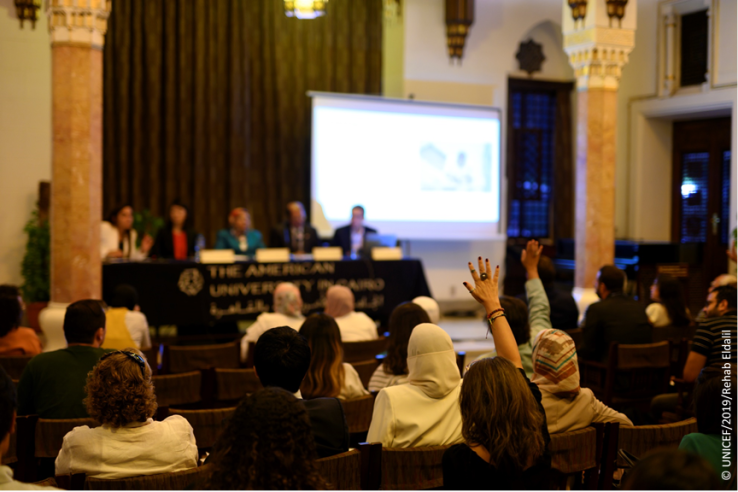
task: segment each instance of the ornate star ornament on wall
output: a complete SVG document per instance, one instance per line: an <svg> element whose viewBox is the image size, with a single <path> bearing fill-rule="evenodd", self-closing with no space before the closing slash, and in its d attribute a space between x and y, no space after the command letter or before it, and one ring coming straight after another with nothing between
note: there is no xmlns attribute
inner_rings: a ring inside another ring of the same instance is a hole
<svg viewBox="0 0 738 492"><path fill-rule="evenodd" d="M542 45L537 43L534 40L530 39L528 41L520 43L518 52L516 54L516 59L518 60L520 70L526 71L531 77L534 72L541 71L541 66L543 62L546 59L543 53Z"/></svg>

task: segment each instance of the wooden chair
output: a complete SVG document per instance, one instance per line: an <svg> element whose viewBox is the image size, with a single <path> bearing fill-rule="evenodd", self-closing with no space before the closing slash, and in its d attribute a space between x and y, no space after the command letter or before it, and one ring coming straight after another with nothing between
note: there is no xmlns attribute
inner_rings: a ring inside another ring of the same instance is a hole
<svg viewBox="0 0 738 492"><path fill-rule="evenodd" d="M668 326L664 327L654 327L652 331L652 340L654 344L663 341L670 341L677 342L683 339L691 340L695 330L689 326L678 327L674 326Z"/></svg>
<svg viewBox="0 0 738 492"><path fill-rule="evenodd" d="M212 465L208 464L180 472L159 474L118 479L106 479L88 478L83 474L66 475L54 477L61 488L69 490L195 490L202 490L211 472Z"/></svg>
<svg viewBox="0 0 738 492"><path fill-rule="evenodd" d="M14 356L12 357L0 357L0 365L12 380L19 380L25 367L33 356Z"/></svg>
<svg viewBox="0 0 738 492"><path fill-rule="evenodd" d="M629 345L612 343L610 347L608 363L604 364L592 361L580 360L581 386L592 389L596 396L608 406L639 403L648 407L653 396L667 392L670 374L670 347L669 342L664 341L653 344ZM618 388L618 384L625 384L626 388Z"/></svg>
<svg viewBox="0 0 738 492"><path fill-rule="evenodd" d="M443 478L442 459L444 452L451 446L432 446L428 447L408 448L382 448L378 476L381 476L381 489L398 490L420 490L438 488L443 487ZM376 466L374 473L377 473Z"/></svg>
<svg viewBox="0 0 738 492"><path fill-rule="evenodd" d="M162 370L164 374L176 374L215 367L236 369L240 367L240 341L230 343L214 345L188 346L176 346L164 345Z"/></svg>
<svg viewBox="0 0 738 492"><path fill-rule="evenodd" d="M160 357L160 351L161 345L156 343L152 343L152 347L148 349L141 351L146 359L150 366L152 371L152 375L157 375L160 371L161 364Z"/></svg>
<svg viewBox="0 0 738 492"><path fill-rule="evenodd" d="M361 456L360 451L355 448L350 451L329 457L317 460L317 466L322 476L333 490L361 490Z"/></svg>
<svg viewBox="0 0 738 492"><path fill-rule="evenodd" d="M243 369L226 369L216 368L212 370L214 374L214 400L221 403L226 402L236 403L249 394L253 393L263 387L253 368Z"/></svg>
<svg viewBox="0 0 738 492"><path fill-rule="evenodd" d="M559 489L565 489L566 482L570 476L584 476L583 481L587 489L596 489L601 456L598 450L598 443L601 447L601 431L592 426L579 430L555 434L551 434L550 450L551 454L551 467L564 479L559 482Z"/></svg>
<svg viewBox="0 0 738 492"><path fill-rule="evenodd" d="M359 375L362 383L365 388L368 388L369 382L374 372L384 360L374 358L369 360L358 362L352 362L351 364Z"/></svg>
<svg viewBox="0 0 738 492"><path fill-rule="evenodd" d="M565 333L571 337L574 342L577 349L581 348L583 343L583 330L580 328L576 329L566 330Z"/></svg>
<svg viewBox="0 0 738 492"><path fill-rule="evenodd" d="M204 409L193 410L169 408L169 415L180 415L186 419L193 428L196 441L198 448L201 452L208 450L213 446L222 432L227 426L228 421L233 415L236 409L235 407L228 408Z"/></svg>
<svg viewBox="0 0 738 492"><path fill-rule="evenodd" d="M379 354L386 351L387 348L388 338L384 337L380 337L379 339L373 340L357 342L349 342L343 343L344 361L349 363L365 361L376 358L374 357Z"/></svg>
<svg viewBox="0 0 738 492"><path fill-rule="evenodd" d="M626 451L639 458L644 457L647 452L653 449L661 447L678 447L683 437L688 434L698 432L696 418L691 418L680 422L670 424L627 427L620 427L618 439L618 448ZM618 466L626 466L622 460L618 459Z"/></svg>
<svg viewBox="0 0 738 492"><path fill-rule="evenodd" d="M173 405L184 405L193 404L201 401L201 391L202 375L200 371L194 371L185 373L172 375L160 375L152 377L159 410L156 417L161 420L166 416L167 408Z"/></svg>
<svg viewBox="0 0 738 492"><path fill-rule="evenodd" d="M355 434L369 431L368 430L371 422L374 404L374 395L367 395L356 399L348 400L340 400L343 409L350 434Z"/></svg>

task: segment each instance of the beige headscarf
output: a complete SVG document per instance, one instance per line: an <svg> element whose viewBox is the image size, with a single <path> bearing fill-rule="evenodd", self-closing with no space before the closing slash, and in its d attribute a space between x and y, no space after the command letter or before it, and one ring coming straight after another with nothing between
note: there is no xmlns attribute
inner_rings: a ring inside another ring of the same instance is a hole
<svg viewBox="0 0 738 492"><path fill-rule="evenodd" d="M354 311L355 303L354 293L347 286L334 285L327 290L326 295L326 301L325 314L334 318L338 318L346 315Z"/></svg>
<svg viewBox="0 0 738 492"><path fill-rule="evenodd" d="M408 380L410 384L421 388L426 395L432 398L439 399L444 397L458 386L461 380L453 344L449 335L441 328L436 325L428 323L422 323L414 328L409 340L407 362L409 371Z"/></svg>
<svg viewBox="0 0 738 492"><path fill-rule="evenodd" d="M425 296L419 296L412 300L413 303L418 305L425 310L428 315L430 319L431 323L436 324L440 321L440 309L438 303L433 299L429 297Z"/></svg>
<svg viewBox="0 0 738 492"><path fill-rule="evenodd" d="M282 314L291 317L300 317L303 303L299 289L295 284L287 282L279 284L275 289L273 294L274 306L273 305L274 312Z"/></svg>
<svg viewBox="0 0 738 492"><path fill-rule="evenodd" d="M532 355L533 368L534 372L532 380L540 389L561 397L572 398L578 395L580 391L580 377L575 344L571 337L561 330L551 329L545 329L538 334L535 340Z"/></svg>

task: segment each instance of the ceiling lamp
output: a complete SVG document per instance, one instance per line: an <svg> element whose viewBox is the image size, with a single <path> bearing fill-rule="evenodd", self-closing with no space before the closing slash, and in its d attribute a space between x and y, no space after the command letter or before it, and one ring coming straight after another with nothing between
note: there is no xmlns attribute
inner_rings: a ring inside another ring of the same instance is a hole
<svg viewBox="0 0 738 492"><path fill-rule="evenodd" d="M448 54L452 62L456 59L460 61L463 56L463 52L466 38L469 33L474 20L474 0L446 0L446 15L447 37Z"/></svg>
<svg viewBox="0 0 738 492"><path fill-rule="evenodd" d="M295 17L299 19L314 19L325 15L326 11L326 5L329 0L284 0L285 14L289 17Z"/></svg>
<svg viewBox="0 0 738 492"><path fill-rule="evenodd" d="M615 16L619 22L619 26L622 27L622 19L625 14L625 7L628 0L606 0L607 8L607 12L609 19L610 23L610 27L612 27L612 20Z"/></svg>
<svg viewBox="0 0 738 492"><path fill-rule="evenodd" d="M38 12L41 7L41 0L15 0L15 4L17 15L20 21L21 29L23 26L24 20L31 20L32 28L35 29L35 24L38 19Z"/></svg>
<svg viewBox="0 0 738 492"><path fill-rule="evenodd" d="M568 0L569 7L571 8L572 13L572 17L575 22L586 17L587 4L587 0Z"/></svg>

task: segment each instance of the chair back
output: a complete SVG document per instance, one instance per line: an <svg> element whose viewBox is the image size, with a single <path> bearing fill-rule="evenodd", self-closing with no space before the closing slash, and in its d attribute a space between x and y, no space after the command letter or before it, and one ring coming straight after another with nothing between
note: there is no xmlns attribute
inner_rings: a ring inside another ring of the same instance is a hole
<svg viewBox="0 0 738 492"><path fill-rule="evenodd" d="M349 430L350 434L362 433L368 431L372 418L374 403L374 396L370 394L362 397L350 400L340 400Z"/></svg>
<svg viewBox="0 0 738 492"><path fill-rule="evenodd" d="M98 427L99 425L96 421L90 418L85 418L81 419L38 419L35 431L35 457L42 458L56 458L62 447L64 437L73 429L81 426Z"/></svg>
<svg viewBox="0 0 738 492"><path fill-rule="evenodd" d="M381 459L381 488L393 490L418 490L438 488L443 487L443 475L442 462L443 454L451 446L431 446L429 447L405 448L382 448Z"/></svg>
<svg viewBox="0 0 738 492"><path fill-rule="evenodd" d="M691 418L680 422L661 425L652 425L629 427L620 427L618 448L626 451L639 458L644 457L647 452L653 449L661 447L678 447L683 437L688 434L698 432L696 418ZM618 457L618 465L622 467L626 464Z"/></svg>
<svg viewBox="0 0 738 492"><path fill-rule="evenodd" d="M19 380L24 369L33 356L12 356L10 357L0 357L0 365L12 380Z"/></svg>
<svg viewBox="0 0 738 492"><path fill-rule="evenodd" d="M227 369L215 368L215 400L220 402L229 401L235 402L240 400L247 395L255 392L263 387L254 369L253 368L243 369Z"/></svg>
<svg viewBox="0 0 738 492"><path fill-rule="evenodd" d="M160 357L160 345L156 343L152 343L152 347L145 350L141 350L150 367L152 371L152 375L157 375L160 371L160 366L161 362Z"/></svg>
<svg viewBox="0 0 738 492"><path fill-rule="evenodd" d="M203 450L211 449L222 432L227 426L229 420L235 412L236 407L228 408L205 409L199 410L190 410L170 408L169 415L180 415L186 419L193 428L198 449Z"/></svg>
<svg viewBox="0 0 738 492"><path fill-rule="evenodd" d="M566 330L565 333L571 337L575 344L575 349L581 349L583 342L583 331L580 327L576 329Z"/></svg>
<svg viewBox="0 0 738 492"><path fill-rule="evenodd" d="M595 428L590 427L579 430L555 434L551 434L550 450L551 454L551 467L564 474L572 474L595 468L599 465L599 457L597 454L597 432Z"/></svg>
<svg viewBox="0 0 738 492"><path fill-rule="evenodd" d="M202 490L207 479L211 473L212 465L207 464L198 467L183 471L171 473L166 473L144 476L140 476L118 479L83 478L84 490ZM61 485L68 483L72 484L81 482L78 475L56 477L57 482Z"/></svg>
<svg viewBox="0 0 738 492"><path fill-rule="evenodd" d="M369 382L374 372L377 368L382 363L382 359L373 358L369 360L358 362L352 362L351 364L358 374L364 387L364 388L368 388Z"/></svg>
<svg viewBox="0 0 738 492"><path fill-rule="evenodd" d="M379 339L359 342L347 342L343 343L343 351L344 355L343 360L349 363L365 361L375 358L375 356L387 350L388 338L384 337L379 337Z"/></svg>
<svg viewBox="0 0 738 492"><path fill-rule="evenodd" d="M666 393L669 384L671 365L671 355L669 342L663 341L658 343L638 345L627 345L623 344L617 345L616 370L618 374L624 374L629 380L628 390L625 396L629 399L650 398L656 395Z"/></svg>
<svg viewBox="0 0 738 492"><path fill-rule="evenodd" d="M240 341L230 343L213 345L189 346L175 346L165 345L163 356L163 370L165 374L178 374L197 370L213 368L230 368L234 369L240 367Z"/></svg>
<svg viewBox="0 0 738 492"><path fill-rule="evenodd" d="M329 487L335 490L361 490L361 456L359 450L354 449L347 452L317 460L317 465L321 475L328 483Z"/></svg>
<svg viewBox="0 0 738 492"><path fill-rule="evenodd" d="M679 327L669 325L671 326L659 327L654 327L652 331L652 340L654 344L663 341L670 341L677 342L685 338L691 340L691 335L693 335L693 330L688 326Z"/></svg>
<svg viewBox="0 0 738 492"><path fill-rule="evenodd" d="M162 408L174 405L181 405L199 402L201 399L201 390L202 376L200 371L190 371L192 372L170 375L161 375L153 376L152 380L154 384L158 406Z"/></svg>

